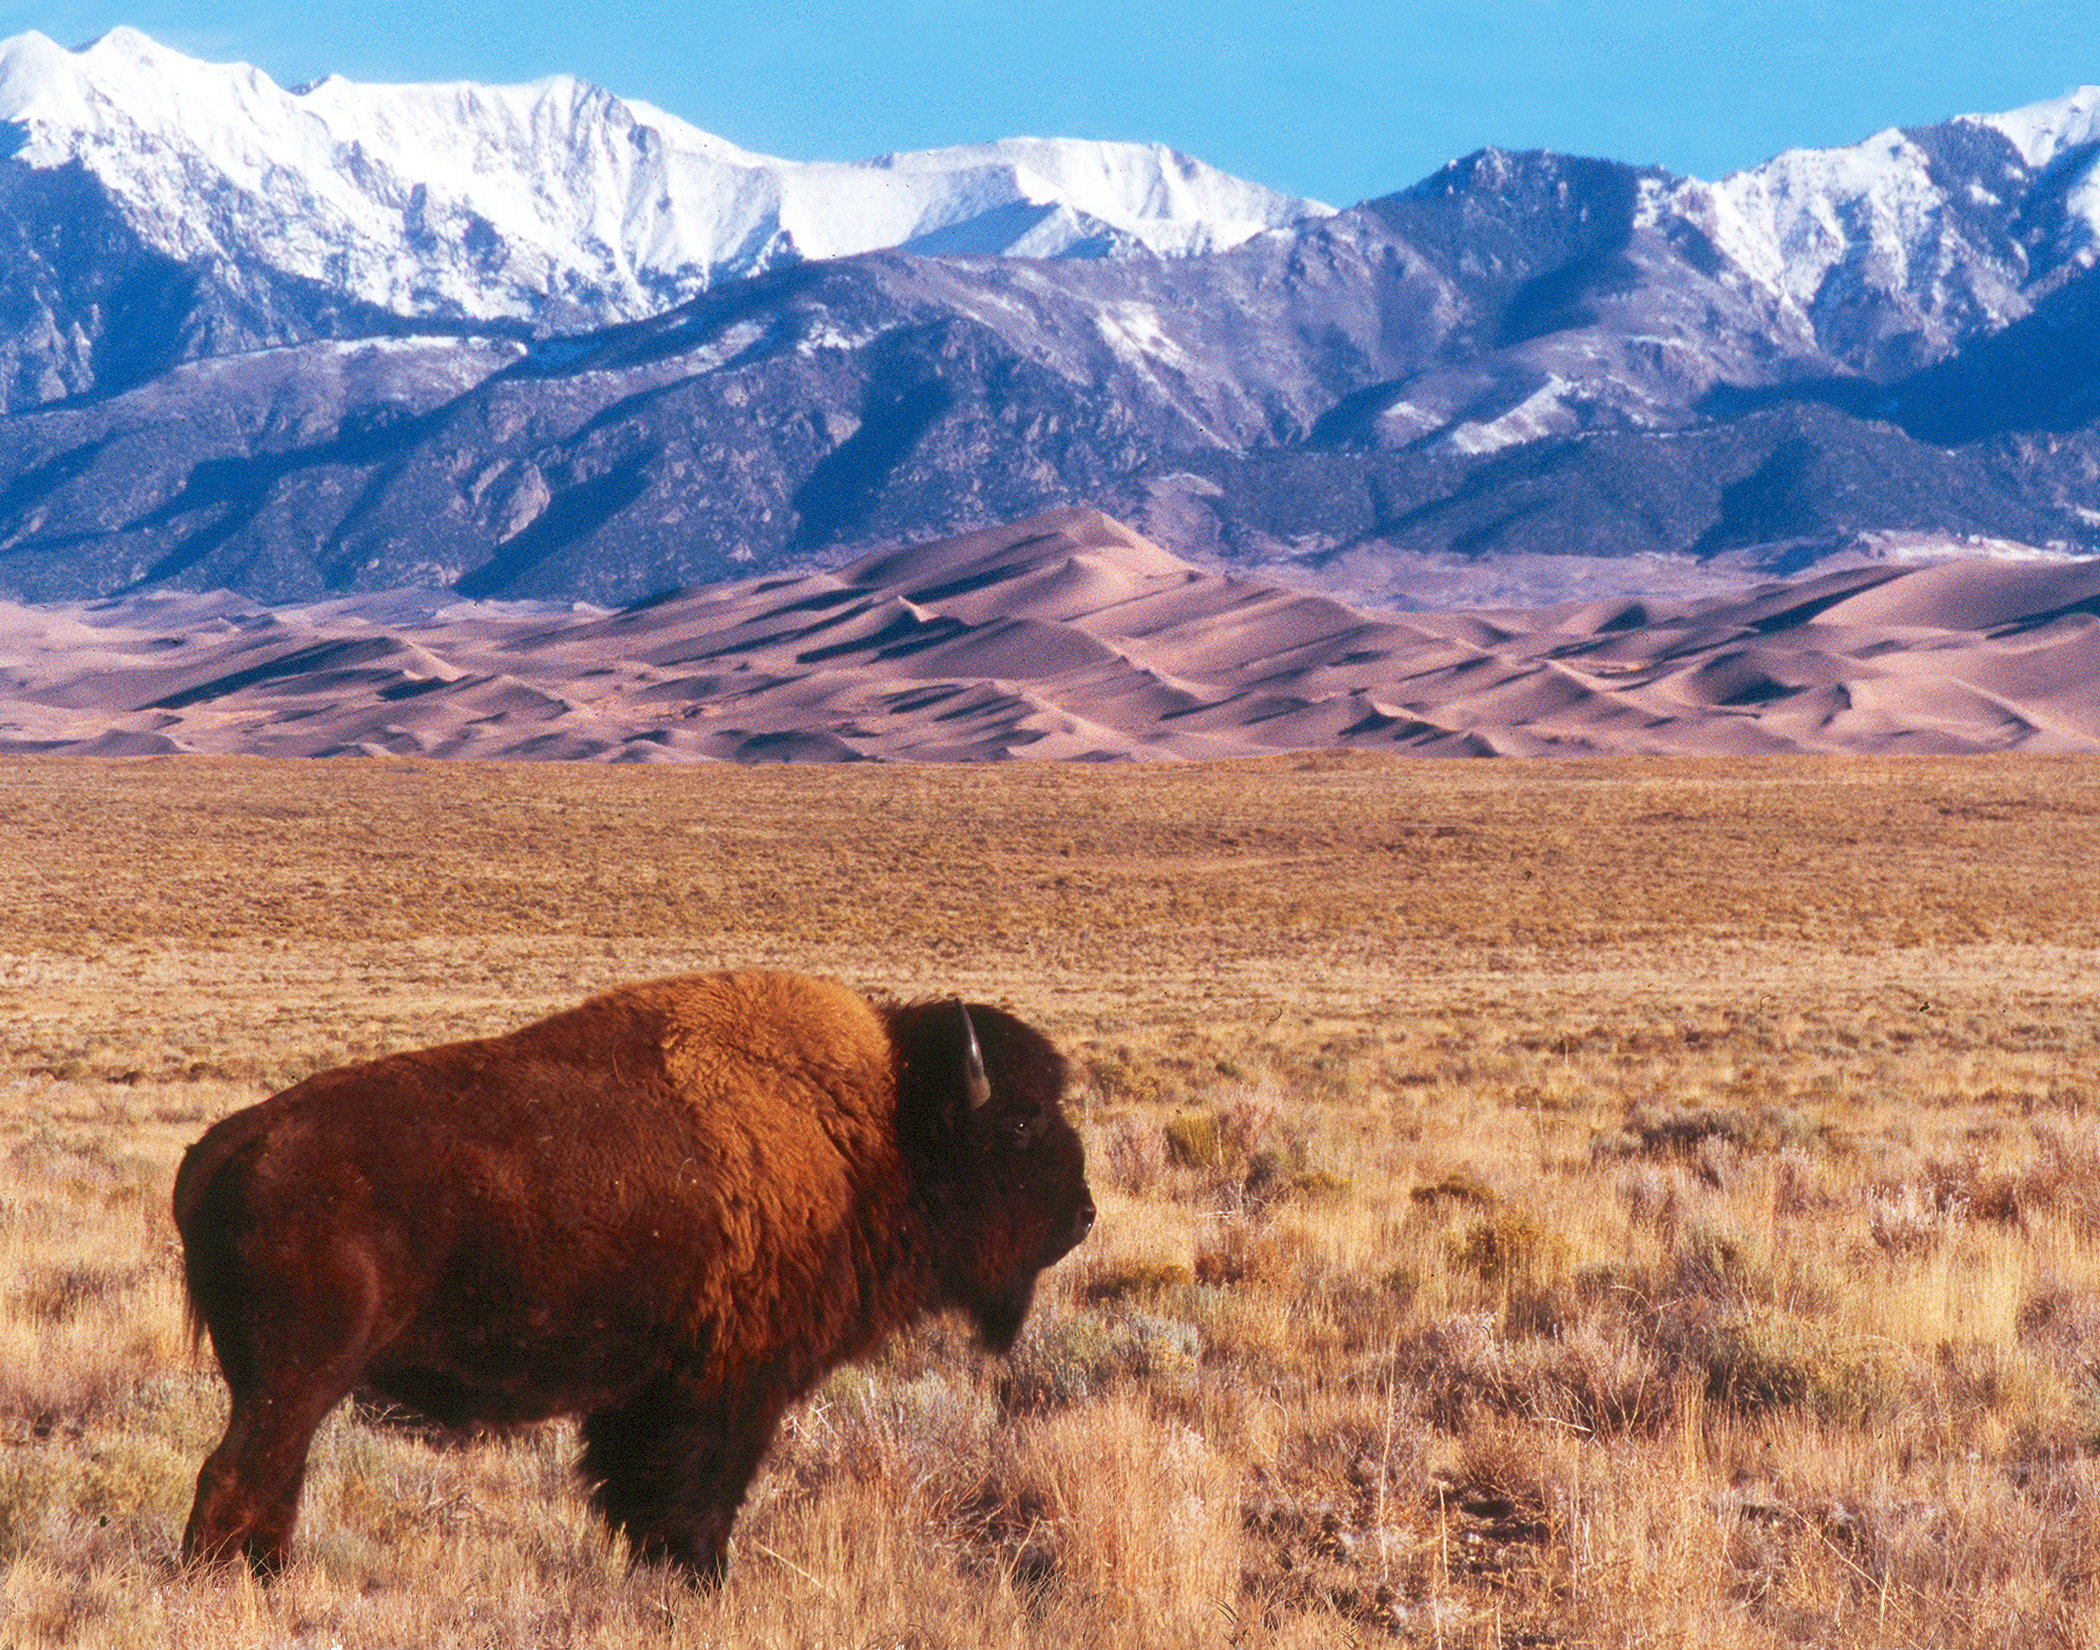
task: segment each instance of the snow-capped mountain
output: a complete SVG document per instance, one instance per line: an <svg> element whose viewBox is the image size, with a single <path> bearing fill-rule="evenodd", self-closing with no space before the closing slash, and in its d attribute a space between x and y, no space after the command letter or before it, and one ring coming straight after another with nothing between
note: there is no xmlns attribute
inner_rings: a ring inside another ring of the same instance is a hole
<svg viewBox="0 0 2100 1650"><path fill-rule="evenodd" d="M2100 90L2087 89L2026 109L1877 134L1851 147L1792 151L1716 182L1557 154L1479 150L1408 189L1355 208L1416 248L1450 279L1484 299L1496 329L1464 357L1365 393L1351 409L1359 438L1387 448L1426 444L1473 456L1598 430L1693 427L1727 405L1821 385L1824 398L1910 424L1932 421L1917 397L1891 397L1889 388L2010 329L2056 325L2100 253Z"/></svg>
<svg viewBox="0 0 2100 1650"><path fill-rule="evenodd" d="M2066 279L2092 266L2100 240L2100 88L2085 88L2061 98L2000 115L1965 115L1933 127L1884 131L1848 148L1792 150L1712 185L1692 178L1652 184L1643 203L1642 222L1664 234L1697 231L1746 286L1771 301L1775 321L1871 373L1916 369L1971 337L2017 320Z"/></svg>
<svg viewBox="0 0 2100 1650"><path fill-rule="evenodd" d="M286 90L250 66L200 63L122 27L73 52L34 32L0 43L0 153L45 170L78 164L107 190L142 241L178 261L266 267L395 314L595 325L657 312L718 282L799 258L828 258L899 245L930 252L1055 257L1202 253L1331 209L1233 177L1159 145L1018 139L842 164L789 162L746 152L667 113L565 76L525 86L357 84L337 76Z"/></svg>
<svg viewBox="0 0 2100 1650"><path fill-rule="evenodd" d="M478 594L619 602L677 584L818 563L1075 503L1105 507L1181 552L1404 604L1415 581L1444 601L1605 591L1628 556L1655 587L1922 535L2100 551L2100 91L1777 158L1714 183L1604 160L1483 149L1398 192L1335 213L1148 147L1022 140L839 166L770 161L570 79L525 88L277 86L251 69L203 66L122 30L75 54L33 35L0 45L0 595L49 599L179 583L284 599L422 583Z"/></svg>

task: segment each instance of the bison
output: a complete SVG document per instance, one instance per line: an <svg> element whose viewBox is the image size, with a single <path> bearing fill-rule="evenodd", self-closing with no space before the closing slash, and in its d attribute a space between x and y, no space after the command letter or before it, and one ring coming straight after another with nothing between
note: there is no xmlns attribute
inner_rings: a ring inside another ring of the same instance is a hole
<svg viewBox="0 0 2100 1650"><path fill-rule="evenodd" d="M265 1577L285 1564L312 1434L335 1403L363 1388L453 1427L582 1416L581 1471L607 1524L626 1535L635 1561L665 1561L705 1584L722 1577L733 1519L785 1410L826 1373L929 1310L960 1308L994 1352L1011 1348L1042 1272L1084 1238L1094 1219L1079 1137L1061 1110L1066 1064L1045 1036L999 1008L953 1001L874 1005L834 981L748 970L620 987L509 1034L404 1053L324 1072L215 1124L184 1156L173 1192L195 1335L209 1339L232 1396L225 1436L203 1464L182 1548L186 1562L244 1556Z"/></svg>

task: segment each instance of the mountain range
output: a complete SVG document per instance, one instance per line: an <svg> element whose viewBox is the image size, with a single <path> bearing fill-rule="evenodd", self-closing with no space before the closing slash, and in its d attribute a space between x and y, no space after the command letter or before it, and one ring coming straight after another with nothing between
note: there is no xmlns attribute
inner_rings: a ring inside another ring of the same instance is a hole
<svg viewBox="0 0 2100 1650"><path fill-rule="evenodd" d="M276 86L252 69L199 64L123 29L75 52L31 34L0 44L0 597L55 602L177 586L294 602L417 585L485 598L623 603L691 584L838 565L870 552L1076 505L1100 506L1191 561L1389 606L1538 602L1586 591L1713 593L1751 578L1917 553L2092 554L2100 540L2100 91L1780 157L1715 183L1607 160L1484 149L1403 190L1340 210L1234 178L1160 147L1021 139L843 165L773 161L572 79L521 87Z"/></svg>

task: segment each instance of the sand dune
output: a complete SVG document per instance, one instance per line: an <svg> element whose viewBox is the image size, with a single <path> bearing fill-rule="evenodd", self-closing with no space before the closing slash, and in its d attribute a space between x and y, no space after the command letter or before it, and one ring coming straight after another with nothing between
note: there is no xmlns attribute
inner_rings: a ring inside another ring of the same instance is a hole
<svg viewBox="0 0 2100 1650"><path fill-rule="evenodd" d="M1876 564L1696 602L1614 599L1533 611L1383 614L1186 564L1098 512L1073 509L816 573L687 590L613 613L395 596L264 610L219 592L38 608L0 605L0 751L126 756L187 751L302 756L386 754L617 761L772 761L1210 758L1335 744L1451 756L2100 749L2100 562Z"/></svg>

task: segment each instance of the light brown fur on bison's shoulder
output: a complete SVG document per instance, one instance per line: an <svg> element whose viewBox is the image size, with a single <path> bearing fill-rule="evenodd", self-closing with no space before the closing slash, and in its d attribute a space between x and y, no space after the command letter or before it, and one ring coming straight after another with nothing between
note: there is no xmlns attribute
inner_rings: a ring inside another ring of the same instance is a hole
<svg viewBox="0 0 2100 1650"><path fill-rule="evenodd" d="M1078 1139L1060 1110L1065 1064L1043 1036L997 1008L942 1002L876 1007L833 981L742 971L622 987L504 1036L435 1047L327 1072L219 1122L186 1154L173 1193L194 1319L209 1336L233 1396L227 1434L202 1468L183 1552L207 1560L242 1552L265 1574L285 1562L312 1432L335 1402L362 1385L452 1426L583 1415L583 1474L637 1558L667 1559L705 1580L720 1576L736 1511L784 1410L826 1372L931 1308L963 1308L998 1351L1019 1331L1038 1272L1082 1237L1093 1216ZM979 1045L991 1093L974 1106L967 1073Z"/></svg>

